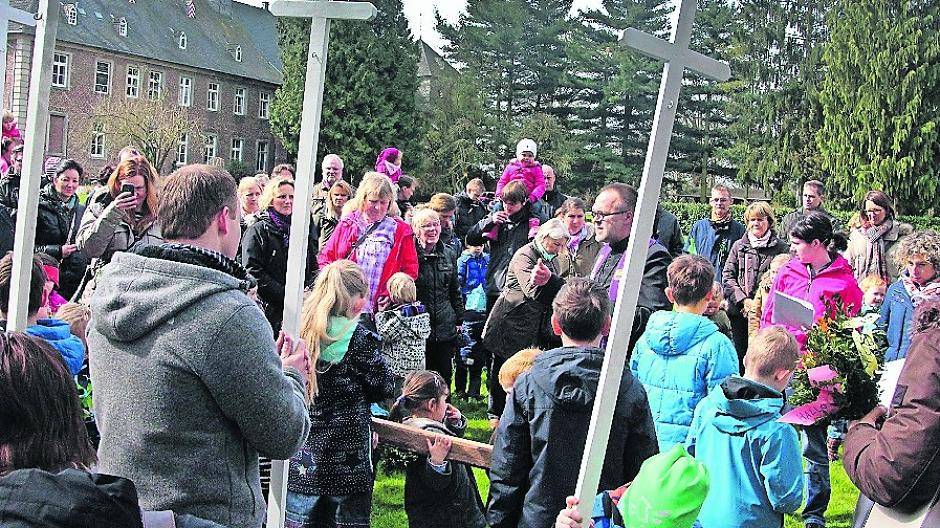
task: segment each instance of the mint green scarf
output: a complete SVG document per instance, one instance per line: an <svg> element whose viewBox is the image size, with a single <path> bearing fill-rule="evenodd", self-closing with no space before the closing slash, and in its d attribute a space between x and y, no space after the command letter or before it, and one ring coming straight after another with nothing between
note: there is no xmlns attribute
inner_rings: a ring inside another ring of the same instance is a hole
<svg viewBox="0 0 940 528"><path fill-rule="evenodd" d="M337 337L336 341L321 349L319 360L327 363L336 364L342 361L348 350L352 336L357 326L358 319L348 319L343 317L331 316L328 323L327 335L331 337Z"/></svg>
<svg viewBox="0 0 940 528"><path fill-rule="evenodd" d="M558 254L551 254L546 251L538 239L534 240L535 246L541 258L546 262L550 262L556 258Z"/></svg>

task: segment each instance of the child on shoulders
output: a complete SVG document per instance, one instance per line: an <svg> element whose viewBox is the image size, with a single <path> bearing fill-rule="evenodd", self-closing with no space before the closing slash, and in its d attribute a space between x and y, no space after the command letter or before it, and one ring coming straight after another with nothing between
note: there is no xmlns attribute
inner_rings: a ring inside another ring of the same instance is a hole
<svg viewBox="0 0 940 528"><path fill-rule="evenodd" d="M708 391L730 376L738 373L738 357L732 342L712 321L702 315L712 298L715 271L709 260L700 255L683 255L674 260L667 270L668 287L664 293L675 306L674 311L658 311L651 315L646 330L637 343L630 364L631 371L646 389L652 413L661 452L685 441L696 405L705 397Z"/></svg>
<svg viewBox="0 0 940 528"><path fill-rule="evenodd" d="M783 526L784 514L795 512L802 505L804 484L800 445L796 429L789 424L778 422L784 403L783 391L787 386L799 359L799 347L794 337L781 326L763 328L751 342L744 359L745 372L743 377L732 376L715 389L698 405L686 445L687 449L708 468L711 478L711 489L699 515L697 526L703 528L762 528Z"/></svg>
<svg viewBox="0 0 940 528"><path fill-rule="evenodd" d="M308 526L369 525L372 502L373 479L370 404L394 397L394 380L392 372L381 357L380 337L358 322L369 292L362 270L350 260L338 260L322 268L302 308L301 337L308 346L312 366L307 384L311 429L303 448L290 459L286 507L286 527Z"/></svg>
<svg viewBox="0 0 940 528"><path fill-rule="evenodd" d="M450 437L462 437L467 425L467 420L454 406L447 403L449 391L443 378L437 372L422 370L409 374L405 381L403 392L391 409L390 418L404 424L439 434L434 440L427 440L429 455L409 462L406 471L404 491L404 504L410 527L441 528L485 528L484 508L472 470L467 464L448 461L447 456L451 447Z"/></svg>

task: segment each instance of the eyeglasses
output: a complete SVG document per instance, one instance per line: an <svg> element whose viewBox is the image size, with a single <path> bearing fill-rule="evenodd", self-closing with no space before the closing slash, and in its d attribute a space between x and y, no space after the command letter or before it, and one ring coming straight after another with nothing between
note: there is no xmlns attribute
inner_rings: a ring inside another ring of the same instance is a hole
<svg viewBox="0 0 940 528"><path fill-rule="evenodd" d="M618 211L607 213L600 212L596 211L592 211L593 219L593 223L601 223L608 219L611 216L629 213L631 214L634 212L631 210L621 210L623 211Z"/></svg>

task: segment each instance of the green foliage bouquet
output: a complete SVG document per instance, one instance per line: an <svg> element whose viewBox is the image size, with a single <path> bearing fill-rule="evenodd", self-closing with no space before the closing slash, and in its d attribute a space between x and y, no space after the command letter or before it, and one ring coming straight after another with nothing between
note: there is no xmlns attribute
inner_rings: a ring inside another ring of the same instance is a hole
<svg viewBox="0 0 940 528"><path fill-rule="evenodd" d="M859 419L878 404L878 383L884 363L885 334L874 325L877 314L854 317L849 317L847 307L839 294L826 301L826 314L819 319L807 335L806 350L791 382L793 392L789 399L790 403L797 407L810 405L830 397L836 410L825 412L830 418L854 420ZM837 375L823 384L810 379L813 369L829 366Z"/></svg>

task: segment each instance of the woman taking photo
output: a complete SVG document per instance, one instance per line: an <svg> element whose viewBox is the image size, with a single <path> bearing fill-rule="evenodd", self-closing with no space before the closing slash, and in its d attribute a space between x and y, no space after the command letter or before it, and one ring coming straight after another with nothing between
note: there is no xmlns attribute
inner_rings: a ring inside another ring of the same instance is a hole
<svg viewBox="0 0 940 528"><path fill-rule="evenodd" d="M90 198L78 231L77 246L89 258L98 258L105 263L110 261L114 253L127 250L133 246L160 245L163 241L156 223L157 197L157 173L144 157L138 156L123 160L111 174L106 185L95 195Z"/></svg>
<svg viewBox="0 0 940 528"><path fill-rule="evenodd" d="M862 226L852 230L849 237L849 243L846 257L854 270L856 279L860 280L869 275L877 275L890 284L898 279L899 269L894 263L893 251L900 238L913 232L912 226L897 221L892 201L886 194L880 191L868 191L860 205L859 210Z"/></svg>
<svg viewBox="0 0 940 528"><path fill-rule="evenodd" d="M416 280L418 273L418 264L412 228L401 219L389 214L390 207L394 208L393 213L397 215L397 206L392 206L395 194L388 178L381 174L371 172L365 174L357 190L355 198L343 207L346 214L338 223L332 235L320 252L318 257L320 268L338 260L348 259L357 263L364 272L369 289L366 305L363 310L364 319L371 322L379 303L388 299L387 282L394 273L403 272Z"/></svg>
<svg viewBox="0 0 940 528"><path fill-rule="evenodd" d="M283 314L289 243L294 195L294 184L292 180L281 177L272 179L265 187L259 200L258 220L243 233L241 261L250 274L258 280L258 297L262 301L265 314L276 337L281 327ZM304 286L311 285L317 269L314 244L308 244ZM314 235L311 228L311 240Z"/></svg>
<svg viewBox="0 0 940 528"><path fill-rule="evenodd" d="M58 291L67 300L75 293L87 266L87 259L75 243L76 235L85 207L81 205L76 194L83 172L82 168L74 159L65 159L58 164L51 182L40 191L35 238L36 251L45 253L60 262L59 268L60 272Z"/></svg>
<svg viewBox="0 0 940 528"><path fill-rule="evenodd" d="M464 302L459 285L456 265L458 254L456 250L441 239L442 224L438 213L426 206L416 209L412 219L412 225L415 235L418 263L418 277L415 282L418 300L425 306L430 317L431 332L426 342L426 368L440 374L449 388L452 375L452 359L454 355L457 336L463 321L464 309Z"/></svg>
<svg viewBox="0 0 940 528"><path fill-rule="evenodd" d="M533 241L520 248L515 254L509 264L505 285L490 314L484 330L484 346L494 354L492 372L497 373L504 362L515 353L525 348L536 347L545 350L561 345L551 326L552 302L565 281L560 277L558 265L570 237L569 230L560 219L554 218L541 225ZM498 376L491 375L489 379L491 402L490 415L499 416L505 404L505 394L498 381Z"/></svg>
<svg viewBox="0 0 940 528"><path fill-rule="evenodd" d="M734 343L739 359L740 372L743 372L743 358L748 346L748 315L753 309L753 300L761 277L769 268L771 262L776 255L787 253L789 249L788 244L779 237L775 229L776 221L770 204L761 201L751 203L745 211L744 220L746 231L745 236L733 244L721 277L728 299L728 314L730 318Z"/></svg>
<svg viewBox="0 0 940 528"><path fill-rule="evenodd" d="M344 181L340 180L333 184L328 191L325 199L317 201L314 207L312 222L318 238L314 239L317 249L325 246L340 220L344 206L352 196L352 187Z"/></svg>
<svg viewBox="0 0 940 528"><path fill-rule="evenodd" d="M562 221L568 230L570 238L567 244L567 252L559 262L560 277L564 278L573 277L585 277L590 275L596 257L600 249L600 244L594 237L593 226L585 222L586 203L579 198L573 197L565 200L556 212L556 217Z"/></svg>

